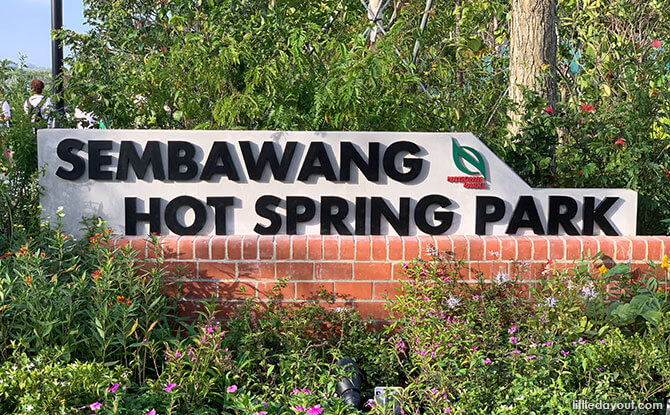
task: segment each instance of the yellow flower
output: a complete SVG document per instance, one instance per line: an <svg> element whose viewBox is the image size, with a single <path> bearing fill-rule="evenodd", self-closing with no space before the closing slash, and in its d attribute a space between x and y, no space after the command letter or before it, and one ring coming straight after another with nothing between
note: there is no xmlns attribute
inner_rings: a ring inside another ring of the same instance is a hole
<svg viewBox="0 0 670 415"><path fill-rule="evenodd" d="M601 265L598 269L598 271L602 274L608 273L607 272L608 270L606 266L605 265Z"/></svg>
<svg viewBox="0 0 670 415"><path fill-rule="evenodd" d="M662 268L668 268L668 256L666 255L664 255L662 260L661 267Z"/></svg>

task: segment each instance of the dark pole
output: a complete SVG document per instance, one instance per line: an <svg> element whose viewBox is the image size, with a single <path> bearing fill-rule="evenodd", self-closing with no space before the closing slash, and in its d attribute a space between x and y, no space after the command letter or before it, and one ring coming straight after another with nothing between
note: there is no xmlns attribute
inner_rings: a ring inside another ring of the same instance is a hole
<svg viewBox="0 0 670 415"><path fill-rule="evenodd" d="M55 122L56 128L60 127L60 123L64 116L64 104L62 99L63 87L62 80L63 68L63 49L62 40L52 39L52 67L53 89L53 93L58 95L58 99L55 104L56 115ZM53 31L62 29L63 21L63 11L62 0L51 0L51 26Z"/></svg>

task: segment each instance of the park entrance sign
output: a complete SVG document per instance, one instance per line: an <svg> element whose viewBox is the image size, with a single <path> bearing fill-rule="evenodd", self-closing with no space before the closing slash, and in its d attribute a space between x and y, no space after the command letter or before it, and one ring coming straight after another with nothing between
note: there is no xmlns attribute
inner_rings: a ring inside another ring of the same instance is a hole
<svg viewBox="0 0 670 415"><path fill-rule="evenodd" d="M96 130L39 130L38 135L39 165L45 165L43 207L45 217L53 218L58 207L64 207L66 230L79 235L82 217L100 216L119 234L144 235L154 232L165 235L296 234L333 235L526 235L634 235L636 229L637 193L626 189L533 189L471 133L220 131Z"/></svg>

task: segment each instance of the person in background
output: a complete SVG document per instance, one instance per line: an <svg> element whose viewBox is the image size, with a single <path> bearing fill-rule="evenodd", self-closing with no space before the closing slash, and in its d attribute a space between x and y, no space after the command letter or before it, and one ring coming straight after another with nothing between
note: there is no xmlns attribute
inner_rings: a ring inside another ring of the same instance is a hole
<svg viewBox="0 0 670 415"><path fill-rule="evenodd" d="M33 95L26 100L24 104L24 110L26 114L28 114L33 122L37 122L41 120L47 120L47 125L53 128L55 120L49 118L49 114L52 108L52 104L49 98L45 98L42 94L44 87L44 83L40 80L36 79L31 82L30 87Z"/></svg>

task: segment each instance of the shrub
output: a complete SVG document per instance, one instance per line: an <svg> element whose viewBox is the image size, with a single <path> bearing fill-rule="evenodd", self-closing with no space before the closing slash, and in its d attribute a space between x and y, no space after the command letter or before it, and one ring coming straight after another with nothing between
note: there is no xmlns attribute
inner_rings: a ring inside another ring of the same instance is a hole
<svg viewBox="0 0 670 415"><path fill-rule="evenodd" d="M405 360L404 369L409 380L399 396L405 413L458 413L463 410L469 413L572 413L572 401L580 399L595 401L600 399L618 402L637 400L642 402L659 401L669 389L670 374L667 370L667 343L670 327L664 320L667 300L665 293L657 292L658 282L651 274L635 279L626 265L609 268L600 265L601 254L563 271L557 270L549 260L540 287L530 289L531 299L516 278L501 272L473 283L458 281L460 264L447 254L433 251L430 261L414 261L403 266L406 281L401 292L389 305L397 320L389 327L390 340L398 357ZM644 310L634 316L650 320L645 324L631 326L618 310L633 305L639 296L653 298L657 315Z"/></svg>
<svg viewBox="0 0 670 415"><path fill-rule="evenodd" d="M132 370L140 380L148 371L158 371L157 345L170 335L169 318L175 310L174 301L163 294L161 278L165 275L157 262L153 266L141 268L130 248L111 251L108 246L111 229L101 229L99 223L89 231L88 236L78 241L60 231L60 213L54 230L44 223L38 236L14 243L0 261L0 354L6 357L11 342L32 356L47 347L59 347L66 358L100 362L119 362Z"/></svg>

